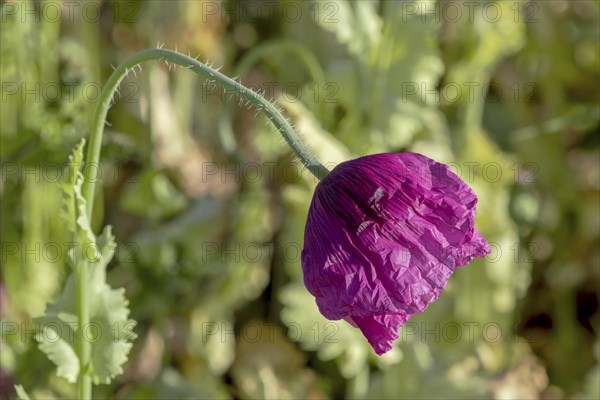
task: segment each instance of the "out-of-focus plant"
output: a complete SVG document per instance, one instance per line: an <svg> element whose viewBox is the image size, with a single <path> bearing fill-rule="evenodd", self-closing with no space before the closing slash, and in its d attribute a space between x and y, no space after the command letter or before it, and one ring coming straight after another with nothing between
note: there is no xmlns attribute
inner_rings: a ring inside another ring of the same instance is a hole
<svg viewBox="0 0 600 400"><path fill-rule="evenodd" d="M66 252L36 260L33 251L73 240L57 213L64 200L57 180L38 178L64 161L74 143L86 135L93 105L78 89L99 83L126 56L159 41L214 61L230 74L266 90L289 81L299 85L298 99L278 90L270 91L323 163L331 167L356 155L380 151L418 151L453 164L480 196L478 223L497 251L471 269L457 272L440 300L401 331L399 343L384 359L376 358L354 327L325 320L303 287L298 250L314 180L304 169L290 177L282 167L294 163L282 141L274 141L265 119L245 109L236 109L228 123L235 140L218 143L223 95L200 96L205 87L187 70L149 64L135 86L136 102L116 102L110 112L101 171L118 172L118 179L104 179L91 224L96 232L102 220L112 225L119 245L105 276L112 287L125 287L138 334L121 377L94 389L97 397L134 398L400 397L598 398L598 142L599 100L598 2L593 0L534 2L483 1L469 11L470 3L436 1L378 1L276 2L274 14L252 15L258 3L226 0L169 3L105 0L88 4L101 10L102 20L35 18L44 6L59 4L48 0L3 2L0 29L0 74L3 98L0 110L2 239L0 397L10 395L14 382L21 383L34 398L74 398L76 393L39 349L30 328L47 303L56 303L69 272ZM281 42L302 46L322 69L326 87L315 85L319 75L306 68ZM251 180L239 168L274 165L274 176ZM236 259L236 245L263 249L257 260ZM63 96L54 100L22 91L59 86ZM264 336L250 344L243 332L260 326ZM462 5L462 18L449 20L450 13ZM279 11L301 9L297 20ZM497 9L503 14L497 21L489 21ZM31 14L9 14L16 7ZM463 96L453 98L458 83ZM315 389L308 393L296 380ZM207 175L206 165L219 167ZM357 94L371 87L370 96ZM477 100L468 97L474 87Z"/></svg>

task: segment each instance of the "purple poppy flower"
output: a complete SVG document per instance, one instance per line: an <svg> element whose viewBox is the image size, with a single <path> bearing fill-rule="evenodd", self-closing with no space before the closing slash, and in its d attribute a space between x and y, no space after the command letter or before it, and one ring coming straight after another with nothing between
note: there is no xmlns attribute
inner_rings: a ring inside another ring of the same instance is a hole
<svg viewBox="0 0 600 400"><path fill-rule="evenodd" d="M473 190L445 165L419 154L407 152L370 155L339 164L317 186L310 207L306 225L302 263L305 285L314 296L321 313L330 320L344 319L361 330L378 355L391 350L393 341L398 338L398 328L416 313L423 311L440 296L454 270L471 262L474 257L484 257L490 250L489 244L474 227L474 217L477 198Z"/></svg>

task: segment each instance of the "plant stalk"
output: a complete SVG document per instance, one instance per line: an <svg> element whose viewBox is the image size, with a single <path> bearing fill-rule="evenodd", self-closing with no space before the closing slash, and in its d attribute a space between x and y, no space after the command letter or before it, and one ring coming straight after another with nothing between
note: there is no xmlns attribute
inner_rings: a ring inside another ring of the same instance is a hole
<svg viewBox="0 0 600 400"><path fill-rule="evenodd" d="M143 62L153 60L161 60L179 65L192 70L194 72L218 83L229 93L235 93L249 102L260 111L265 113L306 168L320 180L330 172L315 158L300 139L288 121L281 113L276 106L257 93L225 75L195 59L174 51L163 49L148 49L139 52L129 57L113 71L102 91L100 98L95 110L92 125L92 131L86 157L86 167L84 176L83 195L86 200L88 215L91 219L93 207L96 178L93 173L97 170L101 149L103 132L107 114L112 102L113 96L120 82L134 67Z"/></svg>
<svg viewBox="0 0 600 400"><path fill-rule="evenodd" d="M85 330L89 327L90 323L89 294L88 264L84 261L80 261L76 268L76 294L78 321L77 340L77 350L80 366L77 384L77 389L78 399L85 400L91 400L92 396L92 381L89 372L91 357L91 343L85 336Z"/></svg>
<svg viewBox="0 0 600 400"><path fill-rule="evenodd" d="M297 135L288 121L274 105L259 94L212 68L192 58L171 50L159 49L148 49L139 52L129 57L113 71L103 89L95 109L92 124L92 130L86 156L86 165L82 193L86 201L86 211L89 219L92 220L96 180L95 171L99 171L99 163L104 127L108 111L112 103L114 94L123 78L140 63L152 60L160 60L182 66L219 84L228 92L236 94L246 100L262 112L266 114L306 168L320 180L330 172L310 152ZM88 277L89 267L86 263L81 262L76 269L77 310L79 325L77 341L77 351L80 362L80 368L77 385L77 392L80 399L91 399L92 389L92 382L90 374L91 344L85 337L84 332L90 321Z"/></svg>

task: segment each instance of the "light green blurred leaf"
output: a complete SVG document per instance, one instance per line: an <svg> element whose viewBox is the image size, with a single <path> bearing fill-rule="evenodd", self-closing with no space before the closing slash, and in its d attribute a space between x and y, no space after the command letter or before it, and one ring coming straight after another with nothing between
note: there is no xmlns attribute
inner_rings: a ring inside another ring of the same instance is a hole
<svg viewBox="0 0 600 400"><path fill-rule="evenodd" d="M26 392L22 385L15 385L15 389L19 400L30 400L30 398L29 396Z"/></svg>
<svg viewBox="0 0 600 400"><path fill-rule="evenodd" d="M305 355L301 352L287 339L279 326L263 323L259 321L251 321L242 328L237 347L235 362L230 370L236 387L242 392L240 397L251 399L261 398L268 399L301 399L309 398L314 399L325 398L316 385L316 374L305 366L307 359Z"/></svg>
<svg viewBox="0 0 600 400"><path fill-rule="evenodd" d="M131 213L146 216L152 219L158 219L173 216L179 212L183 211L188 205L188 201L184 194L179 191L166 174L160 171L149 170L143 173L138 180L130 184L121 198L120 205L123 209Z"/></svg>
<svg viewBox="0 0 600 400"><path fill-rule="evenodd" d="M40 344L39 347L57 367L57 376L62 377L72 383L76 382L79 371L79 360L75 350L74 343L67 340L62 334L62 329L64 326L58 326L58 330L53 329L54 323L49 323L41 328L41 332L37 333L36 338ZM69 331L69 335L75 332Z"/></svg>
<svg viewBox="0 0 600 400"><path fill-rule="evenodd" d="M334 98L346 109L339 123L339 137L355 154L377 153L407 147L416 135L421 134L443 140L447 131L444 119L438 108L439 100L436 87L444 68L435 39L439 25L434 18L422 18L424 11L435 6L433 1L419 2L385 2L381 3L382 16L376 10L377 2L360 2L341 1L334 3L339 9L340 24L333 25L320 23L325 29L334 30L340 43L348 45L352 57L349 61L337 59L329 65L328 74L337 84ZM403 8L412 4L418 12L414 14L406 13ZM347 32L347 29L363 39L359 40ZM363 35L361 28L370 33ZM361 29L355 29L357 23Z"/></svg>
<svg viewBox="0 0 600 400"><path fill-rule="evenodd" d="M326 3L314 2L315 9L320 9L317 13L317 22L325 29L335 34L339 42L347 46L349 51L357 56L362 57L373 48L379 40L381 34L380 30L382 22L375 9L376 1L351 1L337 0Z"/></svg>

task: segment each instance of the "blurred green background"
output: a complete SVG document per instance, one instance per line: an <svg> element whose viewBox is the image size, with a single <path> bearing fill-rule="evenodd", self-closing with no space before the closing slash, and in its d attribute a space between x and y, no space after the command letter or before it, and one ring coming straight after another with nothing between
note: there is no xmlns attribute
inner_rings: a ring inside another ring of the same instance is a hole
<svg viewBox="0 0 600 400"><path fill-rule="evenodd" d="M150 62L126 78L108 115L93 228L112 225L119 247L107 276L112 287L124 287L138 335L122 374L110 384L94 387L95 398L315 398L415 398L578 399L600 397L598 288L599 284L600 97L599 0L505 1L197 1L3 1L1 6L0 69L3 96L0 105L2 234L0 398L14 397L13 384L21 384L35 398L75 398L74 387L56 376L55 367L36 346L33 321L59 293L69 270L63 245L69 238L57 213L62 197L56 180L72 147L90 133L91 117L99 91L114 67L134 52L160 44L210 62L276 101L323 164L332 166L349 158L378 152L415 151L449 164L479 195L477 226L492 245L491 255L457 271L440 299L404 326L392 352L377 358L360 332L343 321L325 321L303 285L300 258L306 214L316 182L298 163L266 119L185 69Z"/></svg>

